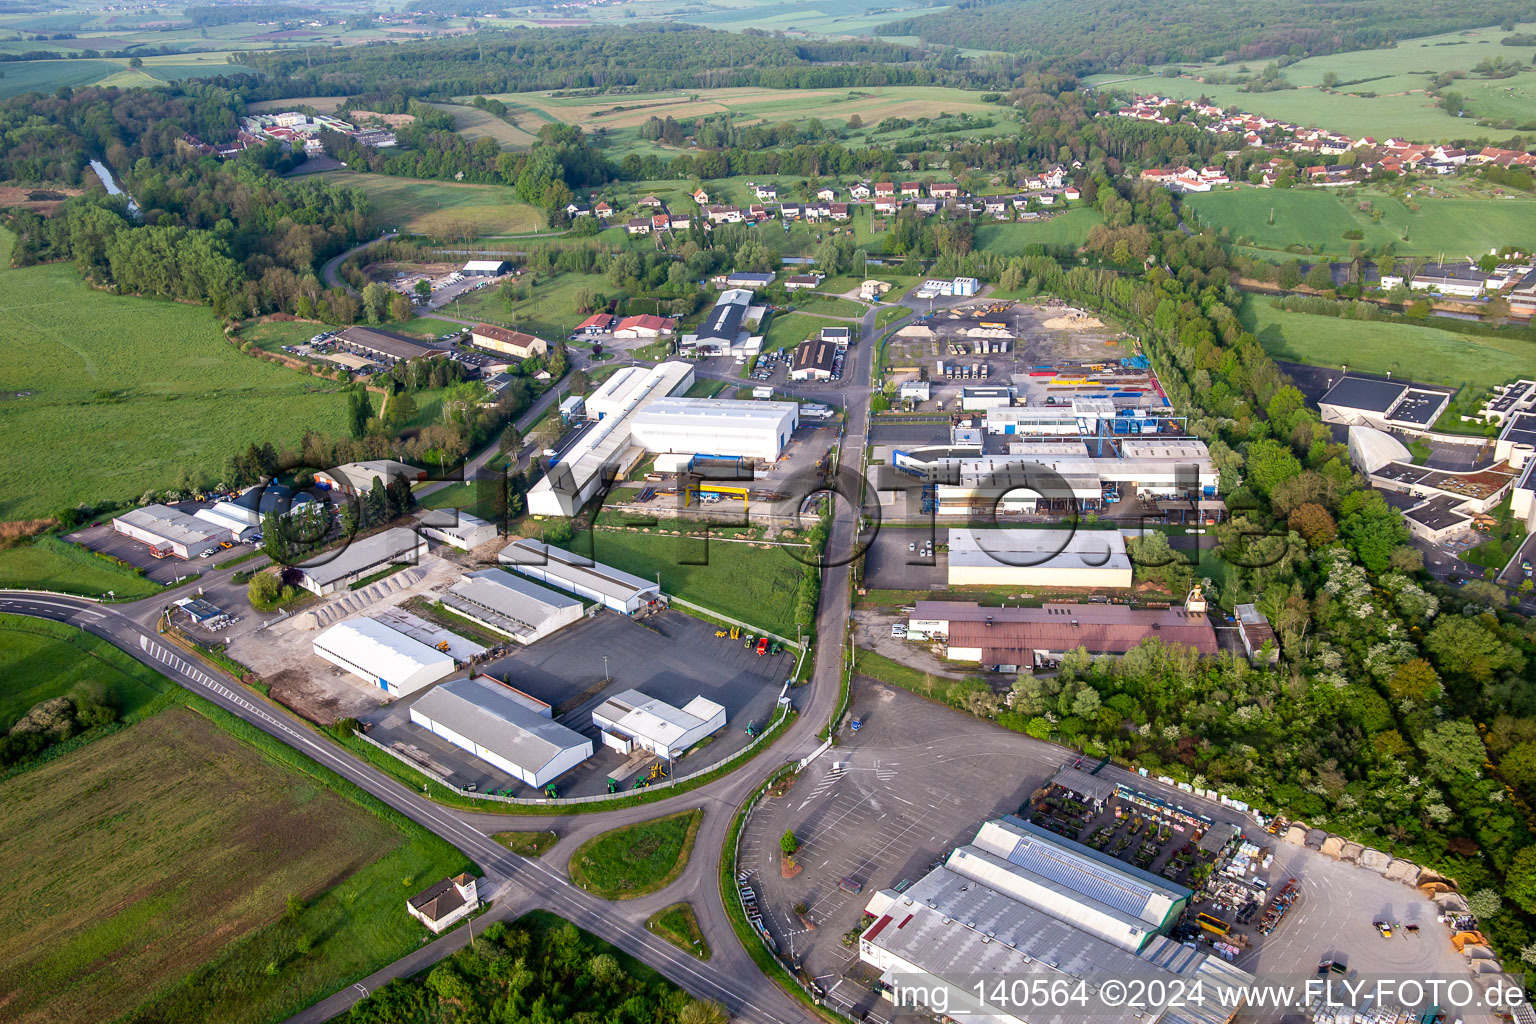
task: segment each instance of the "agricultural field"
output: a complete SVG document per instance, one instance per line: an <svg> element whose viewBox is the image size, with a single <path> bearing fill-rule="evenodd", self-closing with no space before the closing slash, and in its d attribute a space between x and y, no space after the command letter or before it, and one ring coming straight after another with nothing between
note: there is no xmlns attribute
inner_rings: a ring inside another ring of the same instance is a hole
<svg viewBox="0 0 1536 1024"><path fill-rule="evenodd" d="M327 114L334 113L348 97L342 96L309 96L258 101L247 104L246 108L249 113L279 112L305 106L312 108L320 113Z"/></svg>
<svg viewBox="0 0 1536 1024"><path fill-rule="evenodd" d="M1394 47L1346 52L1305 59L1282 69L1285 77L1299 88L1261 93L1240 92L1239 86L1204 83L1199 78L1208 72L1236 73L1237 66L1181 67L1182 77L1099 75L1087 80L1094 85L1116 84L1124 89L1150 91L1191 100L1205 94L1215 103L1304 124L1380 139L1396 136L1430 143L1472 136L1504 141L1514 130L1478 127L1476 120L1513 118L1518 125L1532 119L1536 107L1536 72L1526 69L1512 78L1493 80L1468 77L1449 87L1466 97L1466 119L1457 119L1443 111L1427 93L1431 78L1445 71L1468 72L1481 60L1502 57L1530 68L1533 47L1503 47L1498 40L1512 33L1495 26L1401 41ZM1331 92L1322 91L1323 76L1331 71L1341 83ZM1516 33L1531 33L1532 24L1516 25ZM1262 69L1262 60L1247 63L1250 72Z"/></svg>
<svg viewBox="0 0 1536 1024"><path fill-rule="evenodd" d="M1345 366L1368 373L1404 376L1430 383L1487 387L1530 375L1531 343L1512 339L1481 337L1450 332L1432 327L1360 321L1280 310L1265 297L1248 295L1239 310L1241 321L1255 334L1266 351L1279 359L1327 367Z"/></svg>
<svg viewBox="0 0 1536 1024"><path fill-rule="evenodd" d="M1321 247L1324 255L1345 256L1354 242L1342 236L1346 230L1359 229L1365 237L1357 243L1376 250L1390 242L1398 256L1419 255L1451 259L1482 254L1502 245L1519 244L1536 232L1536 199L1520 196L1465 198L1454 195L1429 195L1422 187L1403 197L1375 189L1263 189L1240 187L1185 197L1183 213L1190 224L1227 231L1232 243L1281 252L1292 246Z"/></svg>
<svg viewBox="0 0 1536 1024"><path fill-rule="evenodd" d="M874 0L735 0L729 3L700 4L693 0L648 0L643 4L563 8L559 24L576 24L576 19L597 24L617 22L639 7L639 17L649 20L670 20L728 31L751 29L834 36L871 35L875 29L889 21L913 14L944 11L944 6L927 6L906 2L890 5ZM506 25L528 25L550 23L536 20L504 20L496 23Z"/></svg>
<svg viewBox="0 0 1536 1024"><path fill-rule="evenodd" d="M516 199L511 188L493 185L452 183L365 173L343 169L323 172L318 177L338 185L360 189L368 194L372 207L372 219L376 226L429 235L491 236L537 232L543 225L543 216L537 209Z"/></svg>
<svg viewBox="0 0 1536 1024"><path fill-rule="evenodd" d="M532 133L488 112L472 106L446 103L433 103L430 105L454 117L455 132L473 140L488 136L504 149L526 148L537 142L536 125Z"/></svg>
<svg viewBox="0 0 1536 1024"><path fill-rule="evenodd" d="M14 269L8 267L13 235L0 231L0 381L0 459L8 468L0 487L0 520L41 516L80 502L136 498L147 490L173 488L187 472L216 482L232 453L254 442L293 443L307 430L343 434L345 406L337 385L243 355L222 338L216 317L205 307L113 295L87 287L69 263Z"/></svg>
<svg viewBox="0 0 1536 1024"><path fill-rule="evenodd" d="M228 62L226 52L145 56L142 68L129 68L127 58L94 58L90 59L8 62L4 64L4 78L0 78L0 99L34 91L49 93L63 86L78 87L90 85L116 86L125 88L148 87L179 80L240 73L256 74L253 68Z"/></svg>
<svg viewBox="0 0 1536 1024"><path fill-rule="evenodd" d="M976 245L978 249L1008 255L1022 255L1028 246L1035 245L1079 247L1085 243L1092 228L1102 222L1102 216L1097 209L1087 206L1081 206L1052 216L1045 221L978 224L976 231Z"/></svg>
<svg viewBox="0 0 1536 1024"><path fill-rule="evenodd" d="M759 547L752 544L708 540L694 535L684 537L600 530L593 534L581 534L565 547L646 579L655 579L659 571L663 590L702 606L781 635L793 637L796 633L793 610L803 564L781 547Z"/></svg>
<svg viewBox="0 0 1536 1024"><path fill-rule="evenodd" d="M98 683L109 688L120 716L126 717L140 710L169 686L165 679L106 642L71 625L24 616L0 615L0 676L6 679L6 687L0 691L0 732L6 731L30 708L41 701L66 694L79 683Z"/></svg>
<svg viewBox="0 0 1536 1024"><path fill-rule="evenodd" d="M100 1019L167 1024L212 1020L248 1024L279 1020L418 946L423 929L402 910L403 898L467 866L461 854L413 826L399 825L367 797L342 794L339 780L231 718L178 704L0 783L0 800L9 810L0 823L0 888L12 893L57 894L18 903L0 943L0 975L8 979L6 1018L19 1024ZM59 889L59 878L70 879L67 899ZM243 739L260 735L261 749Z"/></svg>

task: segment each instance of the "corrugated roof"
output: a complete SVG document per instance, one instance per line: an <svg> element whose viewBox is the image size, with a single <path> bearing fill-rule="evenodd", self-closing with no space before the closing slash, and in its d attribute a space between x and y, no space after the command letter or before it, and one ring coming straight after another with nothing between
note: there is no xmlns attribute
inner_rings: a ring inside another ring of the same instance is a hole
<svg viewBox="0 0 1536 1024"><path fill-rule="evenodd" d="M1131 570L1124 539L1118 531L1101 530L953 529L948 530L949 566L997 566L1112 569Z"/></svg>
<svg viewBox="0 0 1536 1024"><path fill-rule="evenodd" d="M583 746L590 748L591 741L572 730L534 711L508 693L497 683L482 677L448 681L431 690L412 704L412 710L535 774L567 749Z"/></svg>
<svg viewBox="0 0 1536 1024"><path fill-rule="evenodd" d="M677 708L638 690L630 689L609 698L594 710L594 714L613 722L631 736L642 737L670 746L686 733L703 725L711 718L725 709L720 705L699 695L690 701L686 709Z"/></svg>
<svg viewBox="0 0 1536 1024"><path fill-rule="evenodd" d="M315 638L314 648L329 652L344 661L380 679L397 681L410 678L422 670L436 666L445 674L453 669L453 658L372 618L356 617L334 625Z"/></svg>
<svg viewBox="0 0 1536 1024"><path fill-rule="evenodd" d="M328 555L326 561L299 567L307 578L322 587L366 569L396 561L415 563L418 554L425 551L426 542L412 530L396 527L374 535L355 540L332 556Z"/></svg>
<svg viewBox="0 0 1536 1024"><path fill-rule="evenodd" d="M999 655L998 664L1015 664L1026 652L1071 650L1081 647L1092 653L1124 653L1143 641L1154 638L1195 648L1202 654L1216 654L1219 648L1212 625L1206 614L1182 609L1135 609L1122 605L1098 604L1051 604L1036 608L996 608L957 602L917 602L911 617L916 620L947 621L950 647L981 648Z"/></svg>
<svg viewBox="0 0 1536 1024"><path fill-rule="evenodd" d="M548 574L552 581L563 579L610 598L626 602L636 594L659 590L658 584L600 563L581 564L587 561L565 550L552 547L537 539L523 538L504 548L499 557L500 561L516 570L521 565L538 567Z"/></svg>
<svg viewBox="0 0 1536 1024"><path fill-rule="evenodd" d="M221 528L197 519L193 516L161 504L154 504L119 515L118 519L136 528L150 532L168 541L186 544L199 544L218 537L229 532L228 528Z"/></svg>

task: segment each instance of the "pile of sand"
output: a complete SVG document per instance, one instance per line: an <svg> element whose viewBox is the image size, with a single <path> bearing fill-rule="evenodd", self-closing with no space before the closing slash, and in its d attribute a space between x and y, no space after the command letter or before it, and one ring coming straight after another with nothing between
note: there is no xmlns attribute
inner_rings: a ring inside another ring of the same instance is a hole
<svg viewBox="0 0 1536 1024"><path fill-rule="evenodd" d="M1106 326L1100 319L1084 314L1075 314L1068 316L1057 316L1046 320L1043 325L1046 329L1057 330L1078 331L1102 329Z"/></svg>

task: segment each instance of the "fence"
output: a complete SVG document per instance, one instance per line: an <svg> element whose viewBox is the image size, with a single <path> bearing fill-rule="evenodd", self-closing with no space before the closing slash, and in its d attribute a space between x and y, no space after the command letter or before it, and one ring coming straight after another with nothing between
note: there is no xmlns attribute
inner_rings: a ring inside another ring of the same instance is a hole
<svg viewBox="0 0 1536 1024"><path fill-rule="evenodd" d="M354 730L354 735L418 773L467 798L523 806L557 807L581 804L591 804L622 800L643 791L647 793L672 788L726 767L752 754L760 746L772 741L788 717L787 705L781 705L778 718L766 729L743 748L698 771L681 778L670 779L650 785L643 790L575 797L553 798L510 797L497 794L464 791L442 776L410 759L359 731Z"/></svg>
<svg viewBox="0 0 1536 1024"><path fill-rule="evenodd" d="M767 636L800 650L802 645L800 640L795 640L763 630L759 627L685 600L672 594L667 594L667 600L674 605L678 605L723 623L750 630L761 636Z"/></svg>

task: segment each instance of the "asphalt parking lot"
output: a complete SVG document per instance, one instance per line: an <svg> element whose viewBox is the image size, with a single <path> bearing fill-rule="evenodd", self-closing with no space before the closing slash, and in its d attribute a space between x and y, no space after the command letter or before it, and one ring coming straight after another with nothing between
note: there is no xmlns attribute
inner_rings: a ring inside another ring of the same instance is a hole
<svg viewBox="0 0 1536 1024"><path fill-rule="evenodd" d="M858 924L871 891L918 878L954 846L970 840L983 820L1013 811L1058 768L1063 752L931 703L906 692L857 677L851 707L864 724L810 765L784 796L761 803L743 832L739 864L759 893L766 923L783 953L802 961L809 974L831 989L855 955L840 942L843 934ZM786 830L793 830L801 845L796 857L804 870L791 880L781 878L779 839ZM792 909L803 901L816 928L809 930ZM865 887L858 896L838 887L845 876Z"/></svg>
<svg viewBox="0 0 1536 1024"><path fill-rule="evenodd" d="M213 565L252 550L250 545L237 545L232 549L222 550L210 557L185 560L176 557L156 558L150 554L149 546L114 531L110 519L98 525L82 528L67 535L65 539L87 549L117 558L144 571L145 578L160 584L172 583L179 577L185 577L211 569ZM201 509L211 507L211 502L182 502L173 507L189 516Z"/></svg>
<svg viewBox="0 0 1536 1024"><path fill-rule="evenodd" d="M906 590L947 590L947 556L941 551L926 559L922 553L925 542L931 540L937 545L947 539L945 529L938 527L901 528L885 526L877 533L866 554L864 579L866 587L877 589ZM908 550L911 545L916 545L917 551Z"/></svg>
<svg viewBox="0 0 1536 1024"><path fill-rule="evenodd" d="M674 775L682 777L708 767L749 743L748 722L760 729L769 721L782 685L794 672L793 652L760 657L737 641L715 637L715 626L673 610L635 621L604 610L532 645L481 666L482 670L553 706L555 720L594 740L594 755L554 783L562 797L606 793L609 776L628 784L639 772L647 772L657 758L640 751L626 758L601 744L590 712L607 697L632 688L680 707L699 694L726 707L726 724L707 745L674 764ZM387 746L396 741L414 745L449 772L451 781L461 787L472 784L481 792L511 789L513 796L538 796L531 788L409 722L409 698L362 716L374 726L369 736Z"/></svg>

